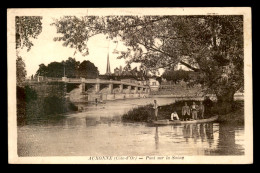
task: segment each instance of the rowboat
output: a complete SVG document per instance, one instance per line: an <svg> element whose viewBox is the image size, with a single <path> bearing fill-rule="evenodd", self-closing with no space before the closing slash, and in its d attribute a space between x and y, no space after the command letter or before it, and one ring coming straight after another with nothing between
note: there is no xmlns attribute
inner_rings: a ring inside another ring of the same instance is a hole
<svg viewBox="0 0 260 173"><path fill-rule="evenodd" d="M171 121L168 119L162 120L152 121L153 124L160 125L168 125L183 124L188 124L203 123L212 122L217 120L218 119L218 115L205 119L192 120L186 121L175 120Z"/></svg>

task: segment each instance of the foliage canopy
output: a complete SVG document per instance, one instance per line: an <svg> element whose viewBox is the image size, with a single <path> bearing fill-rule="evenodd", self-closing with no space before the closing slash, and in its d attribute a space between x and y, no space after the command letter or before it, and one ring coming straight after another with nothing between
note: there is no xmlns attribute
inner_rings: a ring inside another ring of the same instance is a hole
<svg viewBox="0 0 260 173"><path fill-rule="evenodd" d="M89 61L84 60L83 62L76 61L76 59L74 58L69 57L66 61L58 62L52 62L47 65L41 64L40 63L39 68L36 73L37 76L54 77L63 77L65 72L65 76L69 78L73 78L77 77L77 78L81 77L86 78L97 78L97 77L99 73L98 69L94 64Z"/></svg>
<svg viewBox="0 0 260 173"><path fill-rule="evenodd" d="M161 68L172 68L179 63L186 66L192 70L203 74L204 78L200 81L210 90L215 92L220 101L232 101L234 93L242 87L244 82L243 65L244 60L243 43L243 16L236 15L232 16L218 15L212 16L100 16L87 16L79 18L74 16L69 16L58 19L53 23L56 27L61 36L53 39L56 41L62 41L64 46L68 46L72 47L86 55L88 54L87 42L89 38L100 33L109 35L109 39L120 38L128 48L127 51L122 51L118 58L126 58L130 59L127 63L139 62L152 71Z"/></svg>
<svg viewBox="0 0 260 173"><path fill-rule="evenodd" d="M27 47L27 51L29 51L33 45L33 44L30 39L31 38L32 38L36 39L39 34L41 33L42 29L42 21L41 23L42 17L40 16L16 16L15 19L16 41L16 48L20 48Z"/></svg>

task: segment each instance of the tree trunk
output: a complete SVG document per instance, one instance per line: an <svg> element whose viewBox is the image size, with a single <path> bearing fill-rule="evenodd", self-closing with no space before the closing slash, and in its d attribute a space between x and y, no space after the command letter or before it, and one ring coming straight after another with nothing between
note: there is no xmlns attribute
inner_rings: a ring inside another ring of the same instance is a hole
<svg viewBox="0 0 260 173"><path fill-rule="evenodd" d="M232 106L234 101L234 97L235 91L231 89L226 89L221 92L217 94L216 93L217 98L217 102L218 110L219 114L226 114L232 111Z"/></svg>

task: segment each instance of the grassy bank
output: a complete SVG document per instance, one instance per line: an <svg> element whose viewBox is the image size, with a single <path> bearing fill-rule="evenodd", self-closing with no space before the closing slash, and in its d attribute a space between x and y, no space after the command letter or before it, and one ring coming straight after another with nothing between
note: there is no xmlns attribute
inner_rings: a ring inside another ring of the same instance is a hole
<svg viewBox="0 0 260 173"><path fill-rule="evenodd" d="M231 112L227 114L222 114L220 113L221 111L216 103L213 104L212 110L210 113L203 115L206 117L210 117L214 115L214 114L218 114L219 116L219 122L226 122L243 124L244 122L244 113L243 111L244 105L243 101L235 101ZM152 120L154 120L154 111L152 103L151 105L141 106L137 108L135 108L131 110L127 113L122 116L122 120L125 121L146 122ZM166 105L160 107L158 113L158 119L170 119L170 117L171 113L175 110L181 119L181 115L182 107L185 102L189 105L191 105L193 101L194 102L199 105L199 101L189 100L191 101L178 101L172 104Z"/></svg>
<svg viewBox="0 0 260 173"><path fill-rule="evenodd" d="M153 106L151 103L150 105L142 106L135 108L131 110L127 113L122 116L122 119L126 121L137 121L144 122L155 119L154 118L154 109L152 108ZM189 101L178 101L172 104L161 106L159 107L158 114L158 119L168 119L170 118L170 114L175 110L179 116L181 115L182 107L184 104L184 102L187 102L188 105L191 105L193 101L198 104L200 103L197 101L191 100Z"/></svg>

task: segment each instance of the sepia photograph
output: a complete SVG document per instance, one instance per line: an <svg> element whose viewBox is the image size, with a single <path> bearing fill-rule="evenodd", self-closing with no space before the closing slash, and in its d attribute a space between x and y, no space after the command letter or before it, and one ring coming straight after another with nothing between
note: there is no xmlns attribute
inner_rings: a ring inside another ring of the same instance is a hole
<svg viewBox="0 0 260 173"><path fill-rule="evenodd" d="M8 66L8 145L9 163L14 164L72 164L208 164L249 164L253 162L252 45L251 8L247 7L203 7L199 8L111 8L7 9Z"/></svg>

